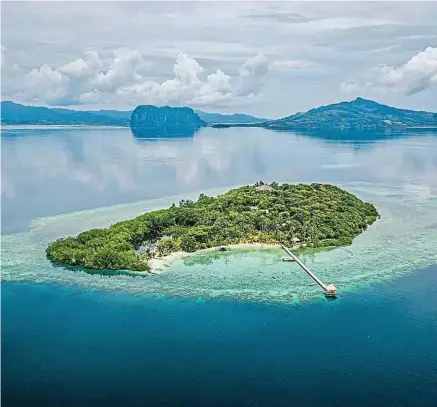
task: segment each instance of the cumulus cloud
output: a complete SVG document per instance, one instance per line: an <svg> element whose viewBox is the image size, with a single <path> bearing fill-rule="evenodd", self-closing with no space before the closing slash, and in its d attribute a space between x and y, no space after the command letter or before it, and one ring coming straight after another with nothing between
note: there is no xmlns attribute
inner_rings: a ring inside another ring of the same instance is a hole
<svg viewBox="0 0 437 407"><path fill-rule="evenodd" d="M50 101L61 100L66 96L65 89L70 79L55 69L52 69L49 65L45 64L39 68L33 69L24 75L23 80L23 88L22 93L31 100L37 100L42 99Z"/></svg>
<svg viewBox="0 0 437 407"><path fill-rule="evenodd" d="M72 77L92 77L96 75L102 67L102 63L97 53L93 51L84 51L84 57L71 62L59 67L58 72L68 75Z"/></svg>
<svg viewBox="0 0 437 407"><path fill-rule="evenodd" d="M381 84L398 91L408 94L413 94L421 91L433 85L437 85L437 48L428 47L423 51L418 53L403 65L397 67L387 66L387 65L380 67L380 75L378 79Z"/></svg>
<svg viewBox="0 0 437 407"><path fill-rule="evenodd" d="M143 81L122 87L118 89L118 95L129 96L139 101L143 99L149 103L164 104L169 103L199 105L209 105L220 104L227 101L235 101L239 97L233 84L233 78L225 73L220 69L206 76L204 69L197 61L185 54L181 53L177 58L173 68L174 78L162 82L150 81Z"/></svg>
<svg viewBox="0 0 437 407"><path fill-rule="evenodd" d="M372 74L370 79L364 83L344 82L340 85L340 90L347 93L354 93L360 90L367 89L386 90L400 92L409 95L415 94L433 86L437 85L437 48L428 47L423 51L419 52L402 65L397 66L383 65L376 68Z"/></svg>
<svg viewBox="0 0 437 407"><path fill-rule="evenodd" d="M117 89L118 87L130 82L138 82L142 80L142 76L137 72L143 60L141 54L136 50L118 50L114 52L114 58L111 63L107 72L98 72L91 82L98 89L104 91L111 91Z"/></svg>
<svg viewBox="0 0 437 407"><path fill-rule="evenodd" d="M3 78L3 92L8 97L22 101L41 103L54 106L58 105L127 104L133 105L142 103L159 104L183 104L195 106L212 105L229 105L258 96L262 90L263 80L268 70L269 64L264 55L260 54L248 59L241 67L236 75L231 76L219 68L209 73L194 59L183 53L179 54L174 64L172 78L161 82L148 79L146 69L148 63L139 51L130 49L118 49L113 52L112 58L105 62L97 52L89 50L85 51L82 57L58 67L52 67L46 64L28 71L18 71L14 68L19 80L14 85L10 76ZM9 72L13 66L5 57ZM2 54L7 51L2 49Z"/></svg>

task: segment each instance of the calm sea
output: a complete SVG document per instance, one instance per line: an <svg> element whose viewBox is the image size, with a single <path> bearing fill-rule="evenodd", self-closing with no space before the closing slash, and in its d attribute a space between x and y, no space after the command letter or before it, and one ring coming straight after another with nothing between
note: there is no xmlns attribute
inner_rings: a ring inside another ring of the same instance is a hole
<svg viewBox="0 0 437 407"><path fill-rule="evenodd" d="M191 137L167 139L135 139L127 128L48 128L2 129L2 405L7 406L354 406L437 406L437 133L429 131L394 134L296 134L254 129L204 129ZM203 255L176 262L160 276L98 275L52 267L43 254L47 243L60 236L74 234L92 227L104 226L203 192L213 195L238 185L261 181L334 183L375 204L383 217L348 248L301 255L325 281L335 283L341 292L337 300L328 302L295 265L281 263L281 252L273 250Z"/></svg>

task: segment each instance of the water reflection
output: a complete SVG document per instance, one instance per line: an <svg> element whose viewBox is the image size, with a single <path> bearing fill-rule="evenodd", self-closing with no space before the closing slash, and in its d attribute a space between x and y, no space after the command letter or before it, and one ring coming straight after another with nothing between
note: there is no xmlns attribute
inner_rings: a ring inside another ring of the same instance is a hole
<svg viewBox="0 0 437 407"><path fill-rule="evenodd" d="M27 229L30 220L40 217L110 205L192 192L206 189L254 182L261 179L294 182L344 182L353 181L376 182L405 182L405 187L420 195L435 194L437 190L437 138L432 131L404 133L395 135L379 134L355 135L351 133L345 139L331 133L323 135L312 133L301 134L284 132L274 132L260 128L202 129L192 137L184 138L140 139L133 137L129 128L71 128L53 129L42 128L38 129L2 130L2 226L4 233Z"/></svg>
<svg viewBox="0 0 437 407"><path fill-rule="evenodd" d="M389 129L384 131L380 130L376 131L366 130L357 131L349 130L321 130L317 131L313 130L309 131L302 131L290 132L296 134L305 135L309 137L331 142L335 142L345 144L354 144L360 147L367 143L373 143L385 140L390 140L403 139L412 137L416 137L419 135L437 135L437 128L429 128L424 128L391 130ZM291 133L288 131L282 131L280 132Z"/></svg>
<svg viewBox="0 0 437 407"><path fill-rule="evenodd" d="M178 126L150 127L130 127L133 136L139 138L153 139L170 138L181 138L192 137L199 132L200 128L201 127Z"/></svg>

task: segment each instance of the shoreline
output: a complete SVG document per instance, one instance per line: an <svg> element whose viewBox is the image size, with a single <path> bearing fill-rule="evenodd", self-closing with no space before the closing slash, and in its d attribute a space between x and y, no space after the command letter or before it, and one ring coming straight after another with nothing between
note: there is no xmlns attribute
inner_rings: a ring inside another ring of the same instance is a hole
<svg viewBox="0 0 437 407"><path fill-rule="evenodd" d="M150 268L148 272L154 274L160 274L165 268L170 266L174 261L179 260L184 258L202 253L205 253L215 251L219 251L220 246L217 246L209 248L203 249L192 252L178 251L162 257L155 257L149 260L149 264ZM243 249L247 248L254 249L267 249L280 248L279 244L271 243L261 243L256 242L252 243L239 243L227 245L222 245L228 249L226 251ZM292 249L298 248L301 246L293 246Z"/></svg>

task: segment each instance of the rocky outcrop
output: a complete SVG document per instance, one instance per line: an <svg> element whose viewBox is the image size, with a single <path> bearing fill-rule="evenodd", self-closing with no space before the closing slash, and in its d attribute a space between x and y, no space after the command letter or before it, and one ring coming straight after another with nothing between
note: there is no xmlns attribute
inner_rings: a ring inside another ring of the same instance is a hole
<svg viewBox="0 0 437 407"><path fill-rule="evenodd" d="M202 127L207 125L191 108L185 107L159 107L151 105L140 105L133 111L130 122L131 130L136 137L148 138L163 137L178 137L191 136Z"/></svg>

